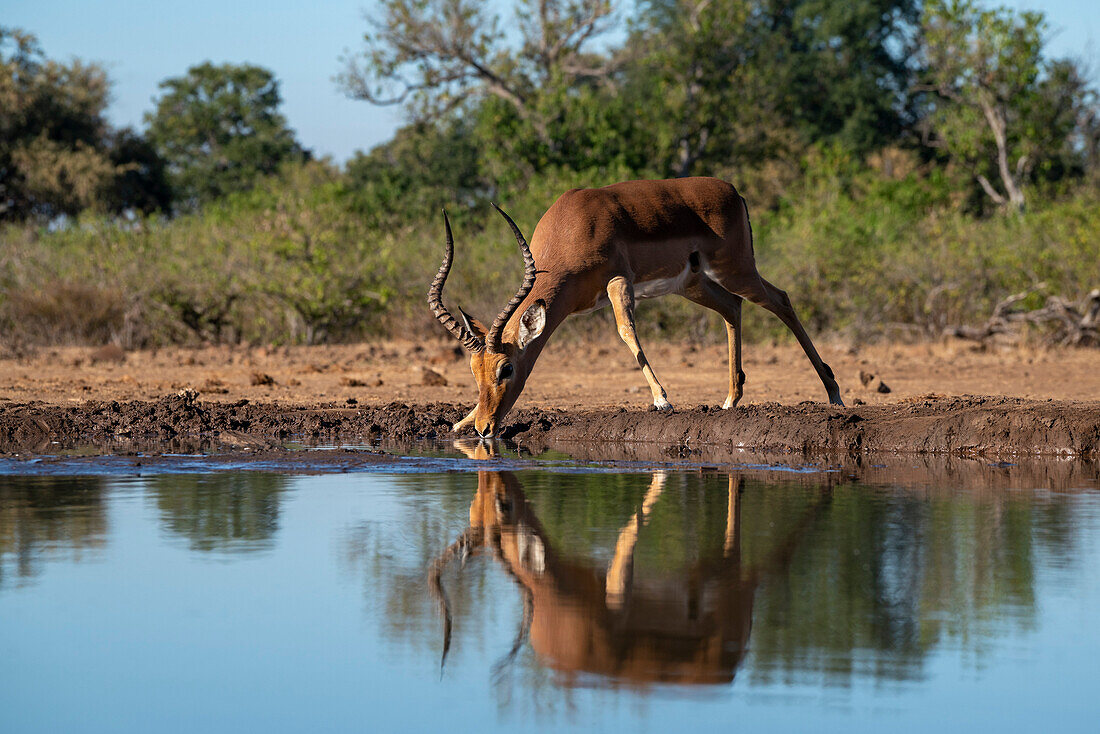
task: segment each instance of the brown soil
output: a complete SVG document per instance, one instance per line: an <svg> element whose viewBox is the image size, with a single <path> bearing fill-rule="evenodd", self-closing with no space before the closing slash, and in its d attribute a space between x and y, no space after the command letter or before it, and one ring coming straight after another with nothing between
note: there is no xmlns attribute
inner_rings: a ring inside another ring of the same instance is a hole
<svg viewBox="0 0 1100 734"><path fill-rule="evenodd" d="M1024 453L1099 455L1100 447L1100 350L1044 350L976 351L962 343L846 349L823 344L822 352L837 373L848 409L826 406L822 387L796 346L748 346L744 363L748 379L744 403L734 411L716 410L726 393L725 348L653 344L648 354L678 411L669 416L647 412L648 390L625 348L618 342L608 345L551 344L532 377L518 408L506 421L505 436L527 448L566 447L574 454L609 445L659 445L666 455L735 457L741 449L843 453L879 451L1004 455ZM466 414L475 396L467 365L449 344L393 343L313 348L218 348L127 353L122 361L92 359L92 349L44 349L34 356L0 361L0 452L49 451L53 441L70 444L199 438L218 446L257 448L298 437L346 440L355 437L395 440L448 436L449 425ZM426 380L429 368L447 380ZM888 394L877 391L880 381L892 388ZM876 376L864 385L859 372Z"/></svg>

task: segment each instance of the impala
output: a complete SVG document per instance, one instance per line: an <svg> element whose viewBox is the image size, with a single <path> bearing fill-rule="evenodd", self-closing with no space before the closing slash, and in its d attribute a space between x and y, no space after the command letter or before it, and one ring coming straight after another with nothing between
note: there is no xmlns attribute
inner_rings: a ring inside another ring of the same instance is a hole
<svg viewBox="0 0 1100 734"><path fill-rule="evenodd" d="M428 304L435 316L470 352L471 369L479 389L478 405L452 429L456 432L471 424L482 438L495 437L503 419L515 403L551 333L570 315L590 312L611 304L620 336L632 352L651 389L656 410L672 411L666 392L652 370L637 338L634 316L635 300L676 293L723 316L726 325L729 361L729 391L722 408L734 408L742 397L745 378L741 361L741 308L744 298L776 314L794 334L823 383L831 403L843 406L835 376L818 354L785 293L762 278L756 269L750 221L745 201L730 184L715 178L698 177L651 181L630 181L599 188L570 190L557 199L536 226L530 247L514 221L494 204L511 228L524 257L525 273L521 287L488 327L462 310L457 320L442 303L442 291L453 260L453 237L445 211L446 254L428 293Z"/></svg>

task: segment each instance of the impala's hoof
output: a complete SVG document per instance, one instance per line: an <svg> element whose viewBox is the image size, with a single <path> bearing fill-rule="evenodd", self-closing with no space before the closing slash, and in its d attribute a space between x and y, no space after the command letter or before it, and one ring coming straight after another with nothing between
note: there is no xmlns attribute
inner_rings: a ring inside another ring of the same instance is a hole
<svg viewBox="0 0 1100 734"><path fill-rule="evenodd" d="M655 401L651 409L661 413L672 413L674 409L672 405L666 400L662 400L660 401Z"/></svg>

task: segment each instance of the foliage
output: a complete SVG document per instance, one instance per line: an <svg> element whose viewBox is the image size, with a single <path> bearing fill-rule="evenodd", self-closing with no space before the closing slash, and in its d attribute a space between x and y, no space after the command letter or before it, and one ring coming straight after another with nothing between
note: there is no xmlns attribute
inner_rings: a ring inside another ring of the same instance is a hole
<svg viewBox="0 0 1100 734"><path fill-rule="evenodd" d="M1100 261L1100 218L1095 191L1082 190L1072 197L1034 209L1026 219L976 219L952 206L953 194L949 179L936 169L914 168L907 176L889 176L882 172L859 170L855 162L818 157L807 167L812 171L775 217L761 226L757 253L761 270L788 289L810 331L846 331L859 339L885 335L936 336L947 326L983 318L1003 296L1046 281L1053 291L1074 300L1097 286L1095 262Z"/></svg>
<svg viewBox="0 0 1100 734"><path fill-rule="evenodd" d="M996 203L1022 210L1025 203L1024 187L1034 174L1053 176L1064 174L1065 158L1074 155L1067 145L1077 123L1086 85L1076 65L1066 60L1046 60L1042 47L1046 24L1043 14L1030 11L1018 13L1006 8L983 10L972 0L929 0L924 7L923 34L927 87L938 95L928 119L937 141L968 166L984 191ZM999 188L990 179L999 179Z"/></svg>
<svg viewBox="0 0 1100 734"><path fill-rule="evenodd" d="M133 208L151 212L165 203L155 158L134 146L131 135L111 131L103 114L108 102L109 85L102 67L77 61L66 64L47 59L34 36L20 30L0 28L0 221L47 220L63 215L74 215L85 209L115 213ZM135 191L132 184L140 179L142 191Z"/></svg>
<svg viewBox="0 0 1100 734"><path fill-rule="evenodd" d="M502 185L525 184L548 168L594 169L626 166L638 175L685 175L712 172L735 160L741 167L788 153L793 138L804 144L833 139L863 153L900 135L909 109L907 45L917 13L913 0L868 0L852 8L811 0L796 3L734 0L652 0L642 3L624 45L607 49L601 45L617 7L606 0L523 1L517 4L518 37L504 33L500 18L485 5L464 0L385 0L377 4L361 56L349 60L340 83L351 96L378 104L404 104L416 126L472 116L479 122L469 133L483 153L483 177Z"/></svg>
<svg viewBox="0 0 1100 734"><path fill-rule="evenodd" d="M0 230L0 332L38 342L96 342L111 339L134 345L172 342L235 341L298 343L360 339L378 335L440 335L422 299L442 253L442 222L434 200L416 209L397 208L385 221L363 216L363 186L348 175L318 162L291 165L251 190L177 219L113 223L92 217L57 231ZM977 219L956 208L951 180L911 152L889 149L864 161L835 148L812 148L801 163L806 172L781 199L776 212L752 209L758 265L766 278L787 290L811 332L847 333L855 338L937 336L944 326L981 320L1003 296L1045 281L1050 292L1077 299L1097 286L1095 262L1100 262L1100 197L1089 189L1032 208L1027 217ZM453 208L457 258L446 296L480 318L489 320L521 280L521 261L506 225L485 203ZM498 199L528 234L557 193L576 186L604 185L627 175L623 170L578 172L553 170L523 192L506 193ZM720 319L677 298L642 302L638 314L642 333L677 339L722 339ZM782 324L758 308L745 310L747 340L783 335ZM612 334L607 312L569 321L570 330ZM378 195L400 205L402 195L375 184Z"/></svg>
<svg viewBox="0 0 1100 734"><path fill-rule="evenodd" d="M814 0L796 2L725 0L650 0L644 3L628 45L634 65L628 69L632 92L645 96L645 129L656 132L658 158L665 173L680 176L705 173L733 160L742 166L789 153L791 136L804 143L833 142L862 154L899 137L907 120L910 70L905 61L916 15L916 3L911 0L868 0L858 3L831 3Z"/></svg>
<svg viewBox="0 0 1100 734"><path fill-rule="evenodd" d="M446 296L487 321L513 291L521 270L513 239L487 202L500 202L528 234L556 197L569 188L691 173L720 176L734 183L750 203L759 270L791 296L809 330L858 336L935 336L947 325L979 321L1005 296L1045 282L1047 291L1072 300L1095 288L1100 250L1100 105L1079 64L1047 56L1041 14L982 9L971 0L857 0L645 0L622 25L627 5L603 0L517 0L514 29L489 4L463 0L377 0L361 55L347 61L339 84L356 99L405 105L410 121L393 139L337 167L309 159L280 113L278 80L259 66L201 64L164 83L146 133L110 129L103 120L107 79L95 65L48 62L28 35L5 30L0 54L0 219L28 224L0 229L0 327L6 338L45 342L334 341L397 334L440 334L422 299L442 253L441 207L450 211L458 254ZM722 339L719 318L673 298L640 307L641 329L664 338ZM756 309L745 310L748 339L786 334L779 322ZM565 333L607 328L607 313L567 322ZM1027 196L1024 217L989 217L989 201L1018 210Z"/></svg>
<svg viewBox="0 0 1100 734"><path fill-rule="evenodd" d="M378 146L368 153L358 152L346 165L347 181L354 191L356 209L369 225L383 227L399 224L411 217L423 217L436 214L443 207L472 206L482 199L489 189L489 183L482 177L479 162L480 152L473 142L470 122L463 118L444 124L417 123L400 129L391 141Z"/></svg>
<svg viewBox="0 0 1100 734"><path fill-rule="evenodd" d="M206 62L189 68L187 75L168 79L160 84L163 93L156 103L156 109L146 115L148 138L167 163L176 197L185 205L195 205L250 188L260 176L274 173L283 162L303 159L308 156L295 139L284 118L277 110L281 102L278 82L269 70L254 65L214 64Z"/></svg>
<svg viewBox="0 0 1100 734"><path fill-rule="evenodd" d="M544 142L552 143L537 96L559 83L570 84L608 73L601 57L588 51L594 39L609 30L613 12L610 0L520 0L516 10L520 39L510 44L498 16L477 0L379 0L371 31L364 36L365 49L359 56L348 59L340 84L354 97L378 104L404 103L417 119L428 120L450 113L471 99L489 95L503 101L521 118L531 123Z"/></svg>

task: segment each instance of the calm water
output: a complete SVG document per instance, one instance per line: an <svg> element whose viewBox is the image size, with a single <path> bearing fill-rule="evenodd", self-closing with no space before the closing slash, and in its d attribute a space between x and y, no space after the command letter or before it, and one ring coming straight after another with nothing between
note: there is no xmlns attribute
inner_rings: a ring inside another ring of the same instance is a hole
<svg viewBox="0 0 1100 734"><path fill-rule="evenodd" d="M0 732L178 732L562 729L681 731L690 727L832 731L1095 730L1100 708L1100 493L830 485L828 474L733 476L717 473L560 473L529 471L299 476L239 473L128 478L0 477Z"/></svg>

